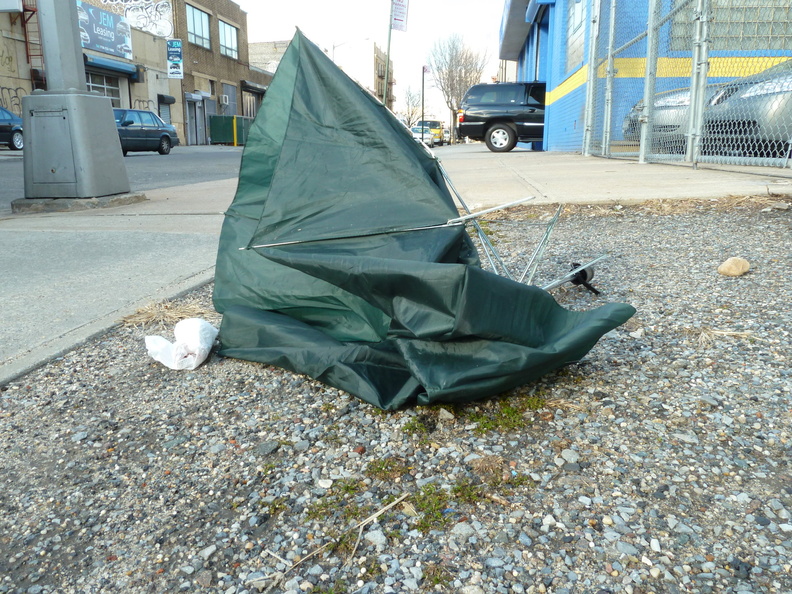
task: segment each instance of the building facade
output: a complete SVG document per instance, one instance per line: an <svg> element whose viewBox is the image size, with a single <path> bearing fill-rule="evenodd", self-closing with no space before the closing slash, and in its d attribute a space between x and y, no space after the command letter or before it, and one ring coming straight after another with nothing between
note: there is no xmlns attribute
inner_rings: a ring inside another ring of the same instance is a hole
<svg viewBox="0 0 792 594"><path fill-rule="evenodd" d="M232 0L204 0L200 3L186 0L74 0L77 5L79 31L82 40L88 90L110 97L113 106L148 109L157 113L166 121L175 125L184 144L206 144L211 142L210 115L238 115L254 117L272 78L271 74L249 65L247 39L247 14ZM41 45L36 0L24 0L23 13L0 13L0 104L21 115L21 97L38 88L46 89L46 64Z"/></svg>
<svg viewBox="0 0 792 594"><path fill-rule="evenodd" d="M507 60L517 60L517 80L547 82L544 150L581 151L586 134L598 133L615 141L623 140L622 121L636 103L645 95L647 78L652 78L650 89L656 93L690 87L697 67L696 27L706 26L708 83L719 83L760 72L792 57L792 4L786 0L657 0L506 0L500 34L499 58Z"/></svg>

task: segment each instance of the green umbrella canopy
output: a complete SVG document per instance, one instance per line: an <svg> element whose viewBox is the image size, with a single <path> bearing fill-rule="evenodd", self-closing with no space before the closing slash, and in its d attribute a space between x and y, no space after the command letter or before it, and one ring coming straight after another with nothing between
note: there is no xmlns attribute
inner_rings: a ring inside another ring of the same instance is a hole
<svg viewBox="0 0 792 594"><path fill-rule="evenodd" d="M605 333L626 321L635 311L626 304L609 304L589 312L570 312L559 306L547 292L483 271L463 225L445 225L458 215L436 160L381 103L339 70L327 56L298 31L282 60L247 139L236 197L226 214L218 250L214 302L224 317L220 332L221 354L281 366L350 392L386 410L413 403L468 401L499 393L583 357Z"/></svg>
<svg viewBox="0 0 792 594"><path fill-rule="evenodd" d="M243 161L240 178L260 180L257 186L267 193L256 230L250 241L252 245L382 233L443 223L459 214L444 183L437 163L412 137L408 130L375 98L339 70L325 54L298 31L280 64L262 109L262 114L255 122ZM259 153L264 148L258 140L265 140L266 152Z"/></svg>

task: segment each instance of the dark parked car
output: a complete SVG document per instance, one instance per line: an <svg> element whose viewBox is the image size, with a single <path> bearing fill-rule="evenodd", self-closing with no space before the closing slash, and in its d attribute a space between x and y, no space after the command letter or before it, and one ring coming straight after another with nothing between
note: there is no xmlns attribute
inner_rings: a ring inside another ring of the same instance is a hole
<svg viewBox="0 0 792 594"><path fill-rule="evenodd" d="M23 122L21 118L4 108L0 107L0 144L6 144L11 150L19 150L23 149L23 135L22 126Z"/></svg>
<svg viewBox="0 0 792 594"><path fill-rule="evenodd" d="M169 154L172 147L180 143L175 127L166 123L157 115L150 111L129 109L114 109L115 119L124 155L129 151L156 151L163 155Z"/></svg>
<svg viewBox="0 0 792 594"><path fill-rule="evenodd" d="M466 93L459 110L459 135L475 140L484 140L489 150L496 152L506 152L512 150L518 142L539 142L543 141L545 104L545 82L518 82L516 83L495 83L474 85Z"/></svg>

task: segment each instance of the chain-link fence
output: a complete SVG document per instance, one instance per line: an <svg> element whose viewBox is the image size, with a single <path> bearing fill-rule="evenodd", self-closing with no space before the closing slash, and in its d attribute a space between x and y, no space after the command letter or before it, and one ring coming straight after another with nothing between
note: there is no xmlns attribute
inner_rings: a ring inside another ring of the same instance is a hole
<svg viewBox="0 0 792 594"><path fill-rule="evenodd" d="M642 161L686 161L789 167L792 138L792 3L788 0L648 0L648 5L630 0L594 0L589 51L589 77L584 144L584 153L612 157L636 157Z"/></svg>

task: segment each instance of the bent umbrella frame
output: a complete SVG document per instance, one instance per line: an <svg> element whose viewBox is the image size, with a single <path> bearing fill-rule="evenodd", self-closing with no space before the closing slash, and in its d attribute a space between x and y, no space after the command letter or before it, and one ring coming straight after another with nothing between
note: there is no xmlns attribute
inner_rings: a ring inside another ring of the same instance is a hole
<svg viewBox="0 0 792 594"><path fill-rule="evenodd" d="M427 149L436 161L447 185L462 208L468 214L453 221L471 221L489 264L495 272L512 280L516 277L508 268L498 251L482 228L478 221L478 217L488 213L512 207L536 199L533 196L473 213L468 206L454 185L447 172L437 157ZM532 254L522 273L517 280L522 283L531 284L557 222L564 209L564 204L560 204L552 218L544 224L545 228L543 235ZM593 265L607 258L608 254L604 254L584 264L572 263L572 269L564 275L541 287L544 291L548 291L569 282L582 285L595 294L599 293L587 283L593 276Z"/></svg>

